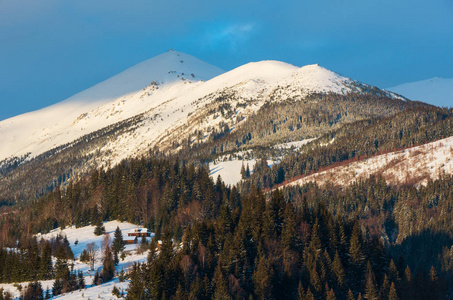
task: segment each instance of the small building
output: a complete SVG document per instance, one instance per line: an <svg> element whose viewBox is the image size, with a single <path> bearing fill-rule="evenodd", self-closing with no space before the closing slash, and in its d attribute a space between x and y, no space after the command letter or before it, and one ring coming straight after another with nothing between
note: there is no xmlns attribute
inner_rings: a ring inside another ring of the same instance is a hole
<svg viewBox="0 0 453 300"><path fill-rule="evenodd" d="M126 245L129 244L136 244L138 241L137 237L133 236L128 236L124 238L123 239L123 240Z"/></svg>
<svg viewBox="0 0 453 300"><path fill-rule="evenodd" d="M128 237L150 237L152 236L151 232L149 232L147 228L134 228L128 232Z"/></svg>
<svg viewBox="0 0 453 300"><path fill-rule="evenodd" d="M144 237L148 243L151 242L152 238L154 237L154 233L150 232L149 232L147 228L138 227L138 228L131 229L127 234L127 237L124 237L123 240L125 244L136 244L141 243Z"/></svg>

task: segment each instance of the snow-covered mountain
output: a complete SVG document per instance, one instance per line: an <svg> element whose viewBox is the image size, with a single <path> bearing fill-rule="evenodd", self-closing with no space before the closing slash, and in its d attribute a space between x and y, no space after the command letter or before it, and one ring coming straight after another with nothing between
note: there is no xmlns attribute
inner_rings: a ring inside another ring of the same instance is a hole
<svg viewBox="0 0 453 300"><path fill-rule="evenodd" d="M14 117L0 122L0 138L2 142L0 146L0 161L11 156L22 156L28 153L33 157L60 145L68 143L86 134L128 118L145 111L156 105L152 100L156 98L165 99L172 99L175 90L179 96L186 90L188 86L199 84L201 80L207 80L222 73L222 70L186 54L174 51L170 51L131 67L117 75L104 81L57 104L39 110ZM152 94L158 94L160 97L148 97Z"/></svg>
<svg viewBox="0 0 453 300"><path fill-rule="evenodd" d="M117 152L114 162L133 154L139 154L144 149L135 149L141 145L145 147L167 145L170 139L184 140L194 130L201 130L207 133L221 122L236 123L214 115L206 116L206 108L215 105L216 98L228 96L234 100L230 105L236 108L235 115L240 115L242 120L257 110L267 101L276 101L291 98L301 99L311 93L328 93L369 92L374 88L357 82L316 65L311 65L300 68L285 63L274 61L265 61L247 64L226 73L189 55L175 51L169 51L139 64L59 103L40 110L15 117L0 122L0 160L27 155L29 159L58 146L69 143L80 137L100 129L140 114L145 114L132 134L133 138L125 136L105 146L110 151ZM202 117L207 118L205 123L192 122ZM390 92L385 95L395 97Z"/></svg>
<svg viewBox="0 0 453 300"><path fill-rule="evenodd" d="M394 87L388 88L386 90L394 92L413 100L417 100L429 103L437 106L444 107L453 107L453 78L446 78L436 77L430 79L402 84Z"/></svg>
<svg viewBox="0 0 453 300"><path fill-rule="evenodd" d="M146 155L152 150L173 153L212 142L220 135L239 133L242 127L248 124L249 117L259 118L260 111L277 103L292 109L295 103L301 104L297 118L302 120L304 114L311 115L309 122L326 124L323 129L366 117L354 108L344 108L344 103L319 103L315 96L311 101L308 96L315 94L338 94L373 95L374 100L368 103L366 116L383 115L392 112L392 99L397 98L395 106L397 110L412 104L397 95L356 81L314 64L300 67L277 61L265 61L249 63L225 73L221 70L184 53L170 51L139 64L95 86L57 104L0 122L0 198L15 201L45 192L75 176L88 172L94 168L112 167L124 159ZM270 144L292 141L293 137L286 139L284 133L277 132ZM317 128L312 128L313 134L301 138L315 137ZM319 115L324 119L314 120ZM257 133L255 141L261 139ZM335 111L335 116L327 116ZM366 97L359 101L366 102Z"/></svg>

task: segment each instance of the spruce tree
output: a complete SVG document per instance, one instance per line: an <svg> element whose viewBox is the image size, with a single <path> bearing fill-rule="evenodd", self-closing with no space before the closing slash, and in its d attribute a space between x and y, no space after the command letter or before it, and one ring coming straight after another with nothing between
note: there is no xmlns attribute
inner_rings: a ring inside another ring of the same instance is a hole
<svg viewBox="0 0 453 300"><path fill-rule="evenodd" d="M51 247L49 242L45 241L44 243L45 243L42 251L40 264L39 268L40 278L46 280L51 278L52 277L53 269L51 253Z"/></svg>
<svg viewBox="0 0 453 300"><path fill-rule="evenodd" d="M119 257L118 256L120 252L124 251L125 247L125 243L124 242L122 233L119 227L117 227L114 234L114 238L112 244L112 248L114 255L114 261L115 265L118 265L119 261Z"/></svg>
<svg viewBox="0 0 453 300"><path fill-rule="evenodd" d="M368 260L367 267L366 285L365 290L365 299L372 300L377 300L378 298L378 290L376 284L376 279L373 270L372 270L370 262Z"/></svg>
<svg viewBox="0 0 453 300"><path fill-rule="evenodd" d="M337 284L339 287L343 287L344 284L345 274L338 251L336 251L334 259L332 265L332 270L336 277Z"/></svg>
<svg viewBox="0 0 453 300"><path fill-rule="evenodd" d="M330 289L327 293L326 298L326 300L335 300L337 299L335 294L333 290L334 289Z"/></svg>
<svg viewBox="0 0 453 300"><path fill-rule="evenodd" d="M107 282L111 280L114 277L115 273L115 267L112 253L110 249L110 245L107 243L105 248L104 255L103 268L100 275L101 275L102 281L103 282Z"/></svg>
<svg viewBox="0 0 453 300"><path fill-rule="evenodd" d="M396 285L392 282L390 286L389 294L388 299L391 300L398 300L398 297L397 292L395 286Z"/></svg>
<svg viewBox="0 0 453 300"><path fill-rule="evenodd" d="M253 281L255 294L261 299L266 299L271 297L272 285L272 281L273 271L269 263L268 258L267 260L263 255L259 260L255 271L253 275Z"/></svg>
<svg viewBox="0 0 453 300"><path fill-rule="evenodd" d="M217 265L214 276L214 284L215 288L214 295L214 299L224 300L231 299L232 299L230 295L229 296L228 288L221 270L220 265Z"/></svg>
<svg viewBox="0 0 453 300"><path fill-rule="evenodd" d="M299 281L298 288L297 293L298 291L298 295L297 299L300 300L305 300L305 297L306 295L301 281Z"/></svg>

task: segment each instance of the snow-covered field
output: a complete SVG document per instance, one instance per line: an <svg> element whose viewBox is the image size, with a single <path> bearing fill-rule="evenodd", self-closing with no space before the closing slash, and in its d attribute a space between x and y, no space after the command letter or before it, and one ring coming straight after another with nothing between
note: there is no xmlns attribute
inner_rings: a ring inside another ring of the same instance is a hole
<svg viewBox="0 0 453 300"><path fill-rule="evenodd" d="M290 183L290 185L300 185L315 180L318 184L322 185L328 182L341 186L347 185L354 181L366 179L371 175L382 175L389 184L401 184L408 183L416 185L423 185L427 183L428 179L436 179L442 174L453 174L453 137L449 137L441 140L399 151L380 155L356 162L351 163L307 176L303 178Z"/></svg>
<svg viewBox="0 0 453 300"><path fill-rule="evenodd" d="M242 164L244 163L245 167L246 167L248 163L251 172L253 171L253 167L256 163L256 159L249 160L233 160L221 161L217 163L210 163L209 168L210 166L210 174L215 181L220 174L222 179L226 185L234 185L242 180L241 171Z"/></svg>
<svg viewBox="0 0 453 300"><path fill-rule="evenodd" d="M235 157L223 156L218 158L209 164L210 174L215 181L219 174L226 185L234 185L242 180L241 172L242 164L246 169L248 164L251 174L252 172L257 160L255 159L250 151L242 151L235 153ZM276 149L290 150L297 151L303 146L316 139L304 139L306 140L278 144L272 147ZM267 160L268 166L271 167L275 164L280 163L282 156Z"/></svg>
<svg viewBox="0 0 453 300"><path fill-rule="evenodd" d="M94 226L85 226L87 227L75 228L73 227L62 230L58 229L50 233L44 235L40 235L38 238L50 239L60 233L67 236L70 245L75 257L75 261L69 261L69 264L74 263L74 270L83 272L86 285L85 289L76 291L55 297L52 299L119 299L110 293L114 286L125 292L128 286L128 281L123 282L119 282L117 277L111 281L98 286L92 284L95 271L102 269L102 255L101 246L105 236L94 236ZM140 254L136 251L137 245L132 244L126 245L125 250L126 256L124 260L121 260L116 268L118 272L129 269L136 262L146 262L148 251ZM97 258L93 272L88 265L77 260L81 253L86 248L86 244L94 242L98 248L97 254ZM110 221L104 223L105 228L111 239L113 239L114 232L117 226L121 229L124 239L127 235L127 231L137 227L137 225L125 222ZM15 298L19 297L20 293L16 287L12 284L0 284L0 288L11 292ZM51 289L54 281L53 280L41 281L44 290L47 288ZM29 283L19 283L24 287ZM78 241L77 245L74 243Z"/></svg>

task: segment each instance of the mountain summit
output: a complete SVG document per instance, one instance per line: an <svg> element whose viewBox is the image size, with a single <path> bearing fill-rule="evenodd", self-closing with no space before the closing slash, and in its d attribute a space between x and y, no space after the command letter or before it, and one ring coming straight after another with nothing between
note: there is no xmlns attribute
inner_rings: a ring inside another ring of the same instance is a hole
<svg viewBox="0 0 453 300"><path fill-rule="evenodd" d="M185 83L194 83L204 80L208 80L224 72L224 71L187 54L171 50L140 63L61 102L39 110L14 117L0 122L0 137L2 141L0 148L0 161L11 156L22 156L29 153L33 156L38 155L57 146L68 143L86 134L130 117L147 109L147 104L142 102L138 105L123 105L143 89L151 85L156 89L161 89L181 85ZM117 106L123 106L120 111ZM111 104L115 103L115 109ZM111 111L110 115L105 112ZM85 122L80 122L83 118Z"/></svg>

